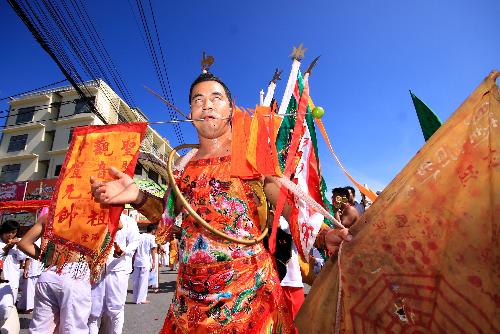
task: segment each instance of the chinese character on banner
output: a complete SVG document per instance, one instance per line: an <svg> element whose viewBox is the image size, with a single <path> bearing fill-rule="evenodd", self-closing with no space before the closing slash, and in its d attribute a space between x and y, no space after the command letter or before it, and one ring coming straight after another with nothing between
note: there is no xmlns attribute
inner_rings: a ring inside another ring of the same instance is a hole
<svg viewBox="0 0 500 334"><path fill-rule="evenodd" d="M111 177L107 171L108 167L113 166L132 176L134 171L140 145L147 127L147 123L128 123L114 125L78 127L74 129L72 140L59 176L48 216L44 237L55 245L57 251L64 254L70 251L79 253L88 259L89 265L93 273L98 270L105 260L112 246L123 206L105 206L95 202L90 191L90 177L92 176L104 181L110 181ZM61 256L54 265L61 266L71 257ZM126 150L122 149L127 141Z"/></svg>

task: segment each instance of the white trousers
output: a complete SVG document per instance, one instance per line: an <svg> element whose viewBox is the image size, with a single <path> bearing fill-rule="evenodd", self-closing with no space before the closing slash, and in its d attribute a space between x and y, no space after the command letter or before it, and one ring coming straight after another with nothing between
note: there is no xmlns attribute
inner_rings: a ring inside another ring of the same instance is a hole
<svg viewBox="0 0 500 334"><path fill-rule="evenodd" d="M148 285L153 287L154 288L159 288L159 272L158 257L157 255L155 265L155 269L149 273L149 280Z"/></svg>
<svg viewBox="0 0 500 334"><path fill-rule="evenodd" d="M138 303L144 303L146 300L148 292L148 285L150 269L149 267L134 267L134 274L133 297L133 302L137 304Z"/></svg>
<svg viewBox="0 0 500 334"><path fill-rule="evenodd" d="M38 281L39 275L37 276L29 277L26 279L22 278L22 292L18 301L18 309L23 310L32 310L34 307L35 290L36 282Z"/></svg>
<svg viewBox="0 0 500 334"><path fill-rule="evenodd" d="M8 318L4 321L0 321L1 326L0 329L0 333L3 334L19 334L20 330L20 324L19 317L17 311L15 307L11 307L13 308L10 310Z"/></svg>
<svg viewBox="0 0 500 334"><path fill-rule="evenodd" d="M121 334L123 329L124 321L124 307L126 299L129 275L126 271L119 271L115 272L111 271L106 273L101 281L92 286L91 294L92 296L92 306L88 324L90 334L98 334L102 317L105 316L109 317L109 320L106 334Z"/></svg>
<svg viewBox="0 0 500 334"><path fill-rule="evenodd" d="M91 287L88 279L75 279L70 273L58 275L54 272L49 270L42 273L35 287L35 300L32 319L29 329L29 334L45 334L49 333L70 334L88 334L89 330L87 324L91 308Z"/></svg>

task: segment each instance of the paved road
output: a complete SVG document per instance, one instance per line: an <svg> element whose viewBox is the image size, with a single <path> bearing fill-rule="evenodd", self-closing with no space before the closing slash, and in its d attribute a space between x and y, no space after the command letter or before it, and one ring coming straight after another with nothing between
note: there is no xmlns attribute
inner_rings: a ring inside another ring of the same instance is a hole
<svg viewBox="0 0 500 334"><path fill-rule="evenodd" d="M128 288L127 301L125 307L125 322L123 334L158 334L163 324L164 319L174 293L177 272L171 271L169 269L161 268L159 278L160 290L158 293L148 292L148 299L151 304L137 305L132 303L132 282L130 279ZM21 334L27 334L31 316L20 314ZM306 286L305 291L307 293L311 287Z"/></svg>
<svg viewBox="0 0 500 334"><path fill-rule="evenodd" d="M160 291L157 293L149 292L148 297L150 304L138 305L132 303L132 282L130 279L128 288L127 301L125 307L125 322L123 334L155 334L159 332L163 324L163 321L173 296L173 293L175 289L176 273L167 269L161 268L159 280L160 282ZM31 315L26 315L20 314L21 334L27 334Z"/></svg>

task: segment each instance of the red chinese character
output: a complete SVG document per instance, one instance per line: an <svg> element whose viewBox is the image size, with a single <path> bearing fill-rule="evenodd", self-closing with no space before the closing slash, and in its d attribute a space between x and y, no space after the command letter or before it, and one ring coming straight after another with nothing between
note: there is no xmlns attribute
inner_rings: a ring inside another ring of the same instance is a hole
<svg viewBox="0 0 500 334"><path fill-rule="evenodd" d="M60 224L65 222L65 220L69 219L68 221L69 225L69 229L71 226L73 218L77 216L77 214L75 208L75 203L71 203L70 211L65 207L59 211L60 212L54 215L58 218L57 224L58 223Z"/></svg>
<svg viewBox="0 0 500 334"><path fill-rule="evenodd" d="M92 241L98 241L99 237L99 234L97 233L96 233L92 234L91 242Z"/></svg>
<svg viewBox="0 0 500 334"><path fill-rule="evenodd" d="M122 141L123 145L121 149L122 149L124 155L129 155L133 156L132 149L134 149L137 143L133 140L129 139Z"/></svg>
<svg viewBox="0 0 500 334"><path fill-rule="evenodd" d="M396 215L396 226L400 228L409 227L408 222L408 220L406 216L404 215Z"/></svg>
<svg viewBox="0 0 500 334"><path fill-rule="evenodd" d="M109 142L108 142L103 138L105 137L99 137L101 138L97 139L94 145L94 151L95 155L99 155L104 154L105 156L109 156L113 154L113 152L108 152L109 148Z"/></svg>
<svg viewBox="0 0 500 334"><path fill-rule="evenodd" d="M98 164L98 169L94 170L94 171L98 172L97 175L98 178L105 178L107 174L107 169L106 165L104 161L100 161L99 166Z"/></svg>
<svg viewBox="0 0 500 334"><path fill-rule="evenodd" d="M88 243L86 242L88 242L89 234L85 232L85 233L82 234L81 238L82 242Z"/></svg>
<svg viewBox="0 0 500 334"><path fill-rule="evenodd" d="M72 195L72 193L74 190L74 184L68 184L66 187L66 189L64 195L61 197L63 198L67 197L69 199L80 199L82 195L81 194L77 196L76 195Z"/></svg>
<svg viewBox="0 0 500 334"><path fill-rule="evenodd" d="M385 230L387 229L387 225L385 221L380 221L382 222L378 222L374 224L375 228L378 230Z"/></svg>
<svg viewBox="0 0 500 334"><path fill-rule="evenodd" d="M106 225L106 211L100 211L99 213L93 210L91 210L91 214L88 217L89 221L86 223L89 224L92 226Z"/></svg>
<svg viewBox="0 0 500 334"><path fill-rule="evenodd" d="M473 165L471 165L473 164L469 165L464 169L458 171L458 177L463 186L465 187L467 183L470 179L477 179L479 172L475 169Z"/></svg>
<svg viewBox="0 0 500 334"><path fill-rule="evenodd" d="M81 168L84 164L85 163L76 161L69 169L68 167L68 171L66 174L67 177L72 178L81 178ZM72 175L69 175L70 174Z"/></svg>
<svg viewBox="0 0 500 334"><path fill-rule="evenodd" d="M304 240L307 248L308 242L309 244L310 233L314 230L312 226L309 225L305 222L304 221L301 225L301 229L303 233L303 242Z"/></svg>
<svg viewBox="0 0 500 334"><path fill-rule="evenodd" d="M123 171L127 170L129 162L130 161L124 161L122 162L122 166L121 170Z"/></svg>

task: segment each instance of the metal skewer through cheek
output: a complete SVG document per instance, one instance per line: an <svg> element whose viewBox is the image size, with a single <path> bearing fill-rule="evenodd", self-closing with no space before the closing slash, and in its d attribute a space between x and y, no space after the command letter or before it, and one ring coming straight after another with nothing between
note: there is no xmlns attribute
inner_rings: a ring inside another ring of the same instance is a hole
<svg viewBox="0 0 500 334"><path fill-rule="evenodd" d="M255 239L240 239L232 237L216 229L208 224L203 218L199 216L196 212L190 205L182 194L175 181L173 173L173 159L177 151L182 149L189 148L199 148L199 145L193 144L183 144L172 149L168 157L167 164L167 173L170 184L175 194L179 199L190 215L199 223L206 229L218 236L229 241L241 244L248 245L253 245L262 241L268 232L268 228L266 227L260 236Z"/></svg>

